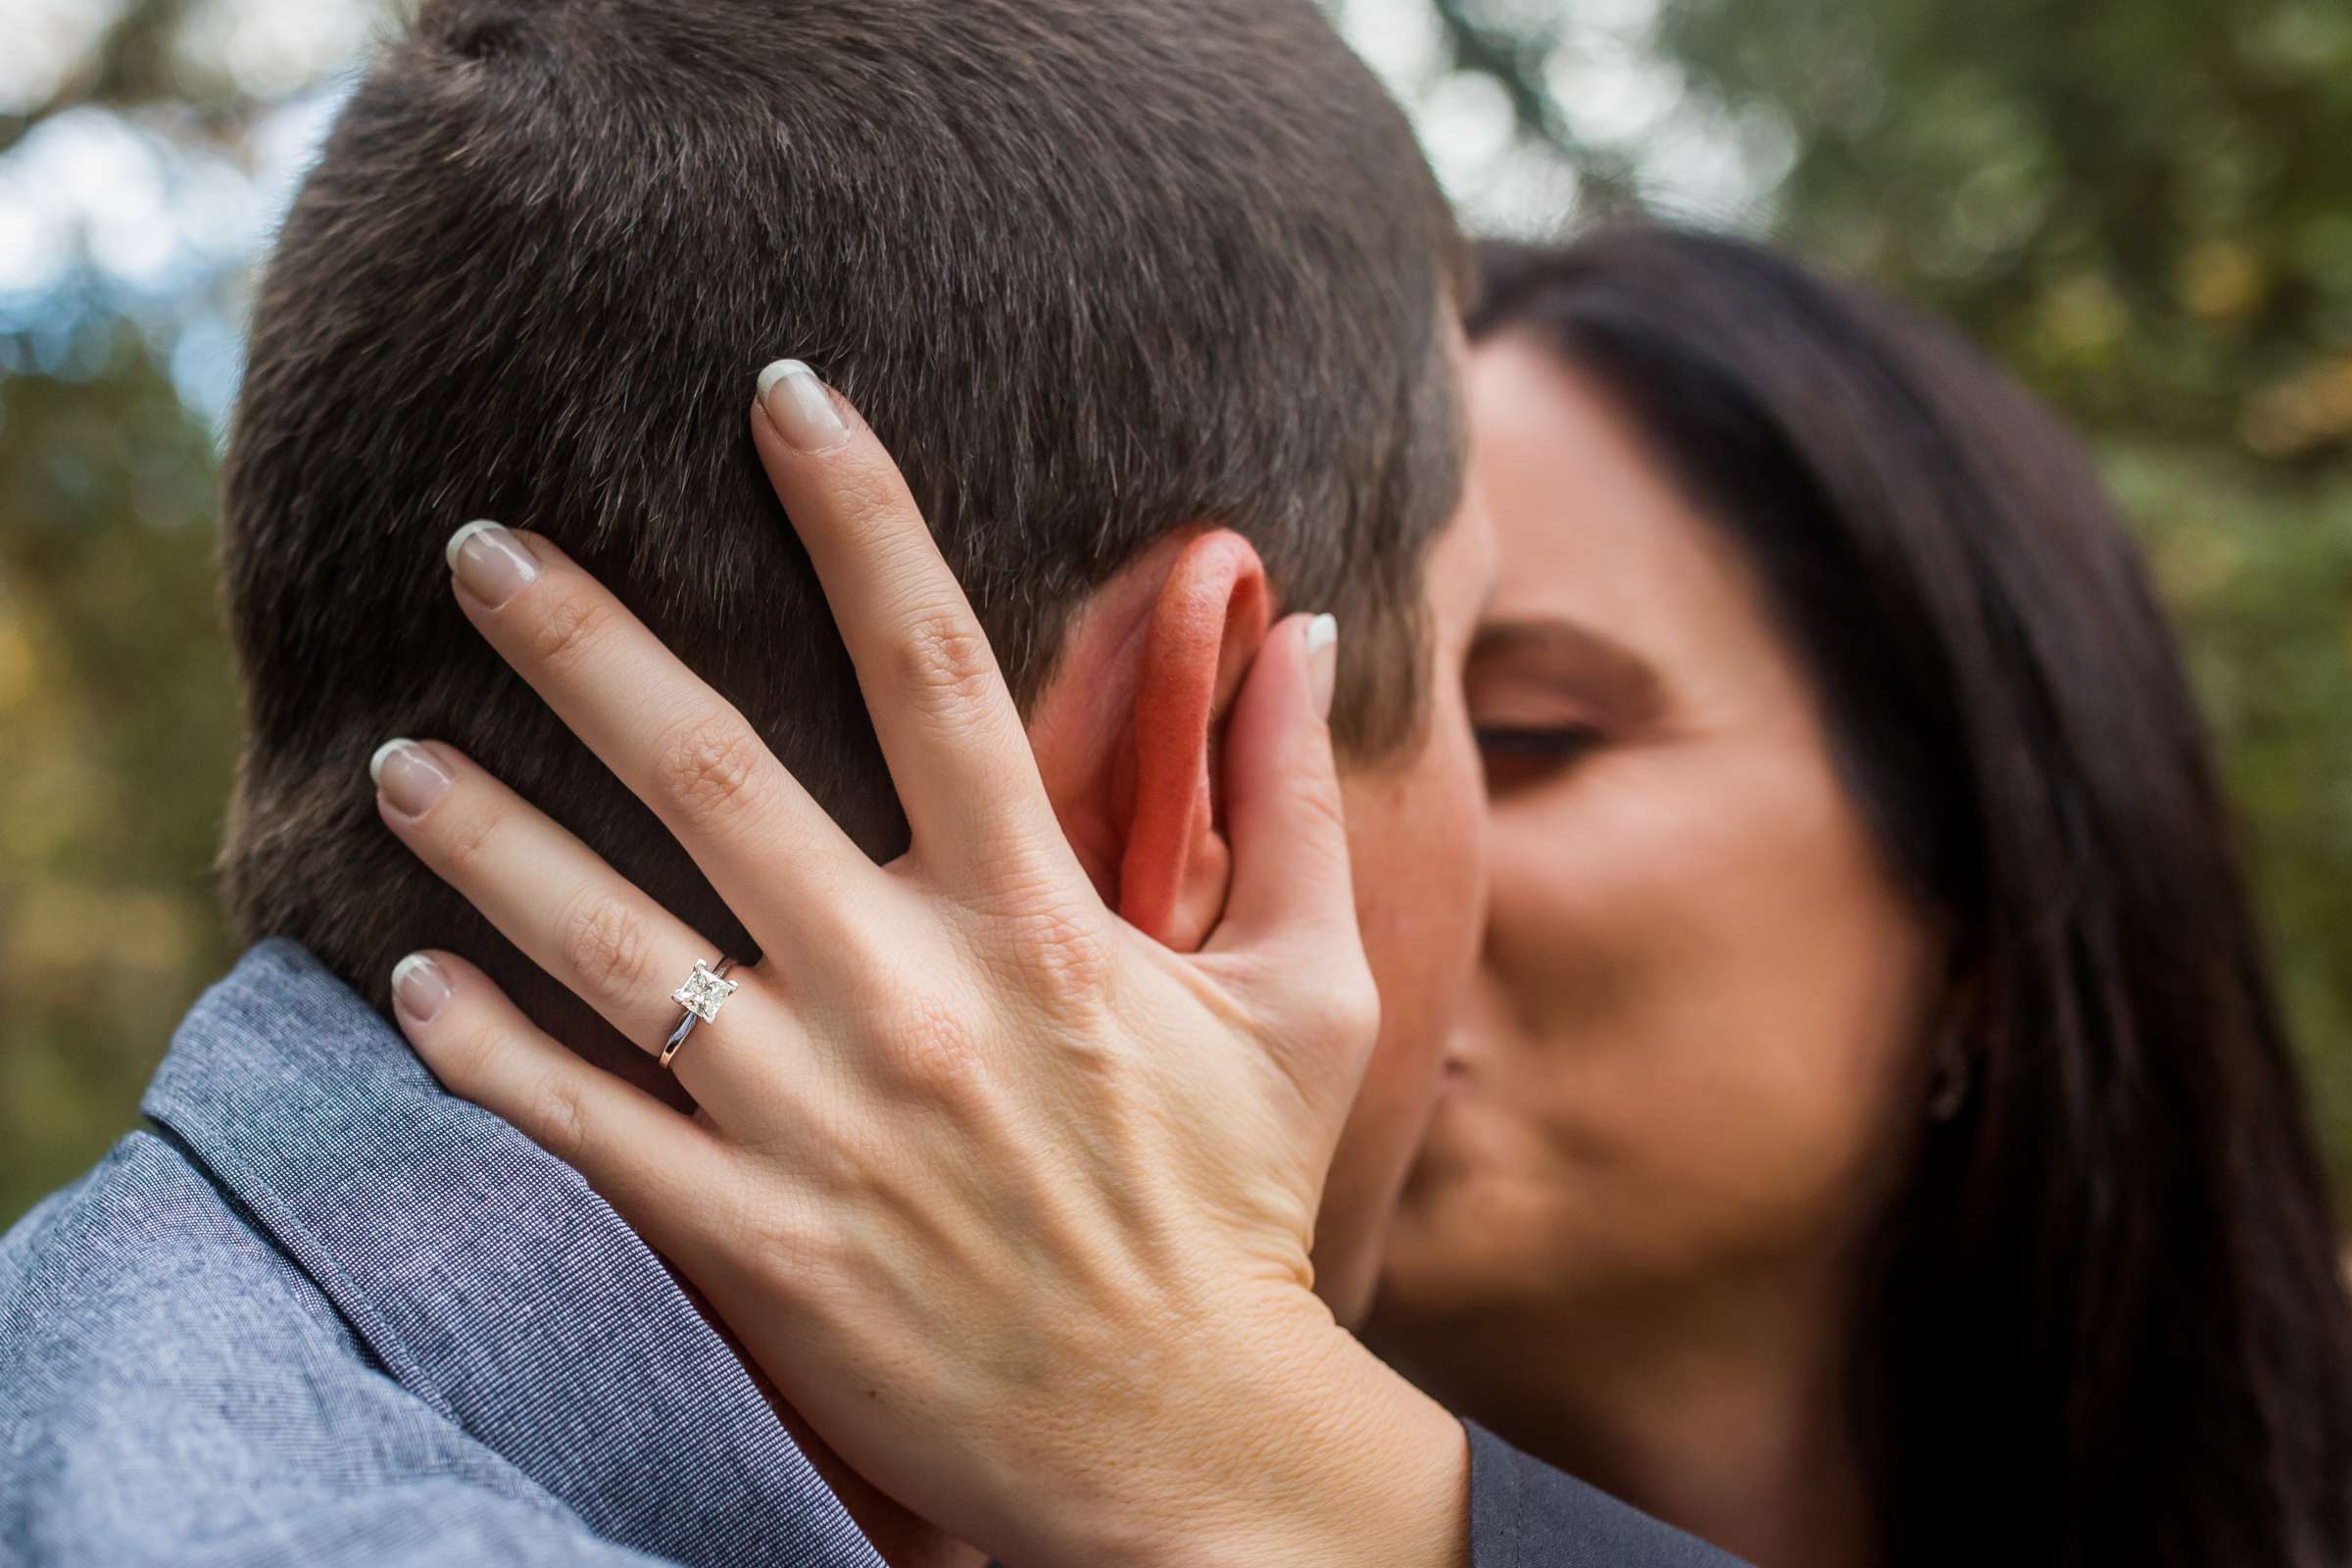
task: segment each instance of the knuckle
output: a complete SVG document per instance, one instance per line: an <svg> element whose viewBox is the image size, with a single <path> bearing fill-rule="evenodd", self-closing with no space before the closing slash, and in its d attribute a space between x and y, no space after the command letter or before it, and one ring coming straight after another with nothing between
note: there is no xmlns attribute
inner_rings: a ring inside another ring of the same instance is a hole
<svg viewBox="0 0 2352 1568"><path fill-rule="evenodd" d="M491 848L504 822L503 813L493 808L477 804L473 808L457 811L442 810L435 813L444 830L441 853L451 881L472 880L484 869Z"/></svg>
<svg viewBox="0 0 2352 1568"><path fill-rule="evenodd" d="M909 526L920 528L919 520L906 515L908 505L902 488L871 462L854 459L837 466L832 508L836 531L869 549L879 545L896 552L890 541L904 536Z"/></svg>
<svg viewBox="0 0 2352 1568"><path fill-rule="evenodd" d="M979 1035L955 1004L922 993L902 998L885 1015L887 1022L880 1054L893 1079L905 1088L931 1100L953 1099L977 1085L985 1062Z"/></svg>
<svg viewBox="0 0 2352 1568"><path fill-rule="evenodd" d="M541 1081L532 1094L529 1132L541 1145L561 1156L585 1148L590 1132L587 1106L576 1082L566 1075L551 1075Z"/></svg>
<svg viewBox="0 0 2352 1568"><path fill-rule="evenodd" d="M1325 777L1301 782L1298 789L1298 807L1307 824L1320 835L1328 835L1327 842L1346 843L1347 825L1344 803L1335 780Z"/></svg>
<svg viewBox="0 0 2352 1568"><path fill-rule="evenodd" d="M578 591L550 595L525 631L528 656L542 668L559 672L577 665L595 647L611 625L612 612L608 600Z"/></svg>
<svg viewBox="0 0 2352 1568"><path fill-rule="evenodd" d="M768 753L743 720L731 712L702 714L672 729L662 748L661 775L667 794L677 806L699 816L714 816L738 808L749 799Z"/></svg>
<svg viewBox="0 0 2352 1568"><path fill-rule="evenodd" d="M997 664L984 633L963 612L945 607L921 612L907 627L901 645L906 687L937 715L963 710L987 698L997 680Z"/></svg>
<svg viewBox="0 0 2352 1568"><path fill-rule="evenodd" d="M563 918L562 953L570 975L591 1002L632 994L641 989L650 959L651 939L641 918L620 902L599 891L579 895Z"/></svg>
<svg viewBox="0 0 2352 1568"><path fill-rule="evenodd" d="M1007 964L1013 982L1057 1017L1090 1016L1106 1004L1113 966L1113 951L1099 923L1066 901L1033 909L1010 922Z"/></svg>
<svg viewBox="0 0 2352 1568"><path fill-rule="evenodd" d="M1383 1005L1377 985L1367 967L1356 965L1335 982L1323 1005L1323 1013L1335 1035L1344 1041L1366 1044L1378 1038L1383 1020Z"/></svg>
<svg viewBox="0 0 2352 1568"><path fill-rule="evenodd" d="M435 1070L453 1091L464 1094L476 1090L487 1081L494 1060L507 1042L498 1030L476 1018L452 1017L446 1010L436 1025L448 1031L448 1043L439 1055ZM463 1004L453 1001L453 1007Z"/></svg>

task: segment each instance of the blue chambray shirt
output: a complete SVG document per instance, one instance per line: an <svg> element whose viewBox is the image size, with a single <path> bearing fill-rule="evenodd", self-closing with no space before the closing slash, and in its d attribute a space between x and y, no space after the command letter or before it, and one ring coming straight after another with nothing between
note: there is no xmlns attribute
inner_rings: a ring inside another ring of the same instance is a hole
<svg viewBox="0 0 2352 1568"><path fill-rule="evenodd" d="M489 1113L446 1094L397 1033L298 946L261 944L188 1015L142 1103L156 1130L129 1135L84 1179L37 1207L0 1241L0 1564L265 1568L286 1565L790 1564L795 1568L882 1568L881 1560L781 1428L751 1376L649 1250L576 1173ZM1473 1568L1740 1568L1734 1560L1470 1426Z"/></svg>
<svg viewBox="0 0 2352 1568"><path fill-rule="evenodd" d="M800 1568L879 1568L880 1559L782 1429L750 1375L651 1251L576 1173L491 1114L446 1094L394 1030L298 946L262 944L188 1015L142 1103L156 1130L131 1133L81 1182L44 1201L0 1241L0 1563L133 1568L143 1564L788 1564Z"/></svg>

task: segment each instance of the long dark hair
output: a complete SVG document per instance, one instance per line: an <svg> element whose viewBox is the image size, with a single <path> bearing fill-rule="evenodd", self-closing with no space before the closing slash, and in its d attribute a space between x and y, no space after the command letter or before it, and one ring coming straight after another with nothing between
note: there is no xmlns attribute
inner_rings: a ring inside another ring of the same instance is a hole
<svg viewBox="0 0 2352 1568"><path fill-rule="evenodd" d="M2116 514L2077 439L1954 336L1895 307L1740 241L1644 226L1605 231L1563 249L1493 248L1472 335L1518 334L1544 345L1620 405L1701 510L1743 548L1819 693L1843 777L1889 865L1953 943L1946 1015L1966 1092L1930 1111L1926 1092L1907 1184L1878 1227L1851 1331L1855 1426L1886 1562L2338 1566L2352 1554L2352 1331L2325 1178L2205 736L2169 632Z"/></svg>

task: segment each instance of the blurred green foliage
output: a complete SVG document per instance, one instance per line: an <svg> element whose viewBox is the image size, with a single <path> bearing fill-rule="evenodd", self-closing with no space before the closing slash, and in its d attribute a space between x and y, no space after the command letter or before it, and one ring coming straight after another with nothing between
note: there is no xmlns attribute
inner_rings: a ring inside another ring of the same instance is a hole
<svg viewBox="0 0 2352 1568"><path fill-rule="evenodd" d="M1739 218L1814 258L1943 312L2090 432L2144 537L2225 748L2340 1181L2352 1196L2352 10L2338 0L1606 0L1720 123L1781 146L1786 172ZM85 1164L132 1120L138 1091L182 1008L230 956L207 882L235 740L234 693L212 567L215 445L157 367L156 337L75 298L0 350L0 1223ZM1449 68L1497 81L1522 137L1580 177L1585 217L1651 200L1639 146L1582 141L1549 66L1580 8L1539 0L1428 0ZM187 135L231 136L254 107L189 82L168 46L186 0L138 0L51 98L0 119L0 157L44 117L76 104L169 107Z"/></svg>
<svg viewBox="0 0 2352 1568"><path fill-rule="evenodd" d="M131 1123L138 1093L182 1010L230 956L206 880L231 765L237 718L214 566L213 444L135 337L93 324L84 372L72 378L15 374L0 383L0 1217L8 1218L91 1159Z"/></svg>

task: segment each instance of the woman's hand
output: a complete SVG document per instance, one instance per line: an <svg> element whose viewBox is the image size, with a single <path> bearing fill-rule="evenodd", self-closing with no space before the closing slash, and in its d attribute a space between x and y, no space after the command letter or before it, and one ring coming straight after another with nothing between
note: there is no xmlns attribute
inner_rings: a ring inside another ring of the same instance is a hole
<svg viewBox="0 0 2352 1568"><path fill-rule="evenodd" d="M754 435L839 619L913 835L906 857L877 868L832 824L737 714L546 540L476 525L452 542L459 596L477 628L688 849L763 955L672 1063L701 1109L688 1118L574 1055L524 1019L479 971L446 953L405 961L395 985L401 1027L449 1088L497 1111L573 1165L696 1284L789 1400L851 1464L917 1512L1001 1556L1028 1563L1458 1560L1464 1537L1465 1459L1458 1426L1362 1352L1312 1298L1307 1255L1323 1177L1377 1031L1377 1000L1360 947L1327 729L1332 649L1303 615L1275 628L1236 703L1223 767L1235 870L1226 913L1202 953L1183 956L1141 936L1106 909L1065 843L986 639L888 457L858 418L803 368L764 376ZM385 822L521 949L629 1037L658 1052L680 1013L670 991L716 952L556 825L447 746L407 744L378 758Z"/></svg>

